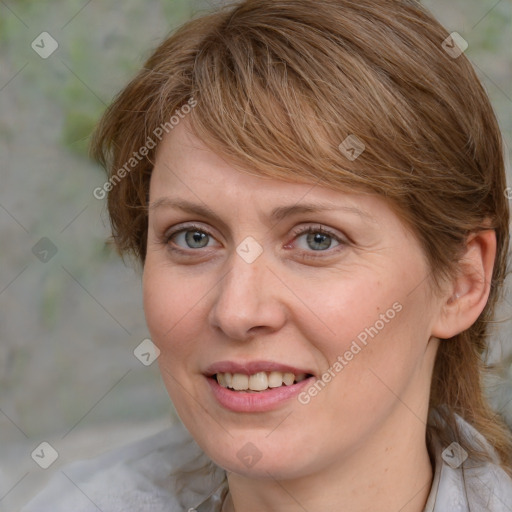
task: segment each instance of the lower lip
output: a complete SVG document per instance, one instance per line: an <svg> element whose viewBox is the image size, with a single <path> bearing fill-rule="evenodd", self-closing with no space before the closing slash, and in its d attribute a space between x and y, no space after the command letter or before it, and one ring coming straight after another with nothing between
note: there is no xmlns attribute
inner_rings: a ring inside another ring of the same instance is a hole
<svg viewBox="0 0 512 512"><path fill-rule="evenodd" d="M235 391L223 387L217 382L215 378L206 378L213 394L221 406L229 410L236 412L264 412L276 409L285 402L295 397L300 393L302 389L311 384L316 378L312 376L298 383L289 386L283 385L277 388L270 388L265 391L250 393L252 392Z"/></svg>

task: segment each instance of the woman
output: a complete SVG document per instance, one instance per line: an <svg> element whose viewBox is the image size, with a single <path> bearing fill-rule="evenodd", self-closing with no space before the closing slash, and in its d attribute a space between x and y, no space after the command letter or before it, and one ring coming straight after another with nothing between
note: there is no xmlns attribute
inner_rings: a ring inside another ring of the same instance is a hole
<svg viewBox="0 0 512 512"><path fill-rule="evenodd" d="M108 170L110 179L94 195L107 194L114 237L121 254L134 254L142 264L145 314L166 387L183 425L94 461L79 463L67 470L69 493L54 484L25 510L271 511L328 510L415 512L512 510L512 450L510 430L487 403L482 392L483 356L489 342L487 330L506 275L509 218L501 139L494 113L456 35L451 37L418 2L406 0L247 0L189 22L162 43L105 114L94 137L93 154Z"/></svg>

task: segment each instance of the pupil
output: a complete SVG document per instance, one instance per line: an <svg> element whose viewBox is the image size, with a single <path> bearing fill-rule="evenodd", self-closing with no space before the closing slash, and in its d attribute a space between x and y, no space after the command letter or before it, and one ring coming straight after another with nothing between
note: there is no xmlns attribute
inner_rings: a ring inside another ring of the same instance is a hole
<svg viewBox="0 0 512 512"><path fill-rule="evenodd" d="M331 236L320 233L316 233L312 234L308 234L308 242L312 244L317 244L321 246L319 247L318 247L314 250L327 249L329 248L331 244L329 240Z"/></svg>
<svg viewBox="0 0 512 512"><path fill-rule="evenodd" d="M206 240L207 234L205 233L201 233L200 231L196 231L194 232L190 231L186 233L187 244L188 242L189 246L192 246L193 248L195 243L199 244L199 247L203 247L205 244L200 242Z"/></svg>

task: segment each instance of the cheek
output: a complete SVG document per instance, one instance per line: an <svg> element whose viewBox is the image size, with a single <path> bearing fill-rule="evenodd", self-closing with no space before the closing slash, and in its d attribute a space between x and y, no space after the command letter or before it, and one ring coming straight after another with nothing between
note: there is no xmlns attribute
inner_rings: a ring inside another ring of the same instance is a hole
<svg viewBox="0 0 512 512"><path fill-rule="evenodd" d="M394 385L399 387L410 377L410 373L421 361L429 336L429 302L422 288L410 293L418 280L395 268L387 274L359 276L355 273L350 277L324 291L321 296L330 298L322 300L319 294L315 307L322 321L322 336L309 325L301 324L309 330L307 336L324 356L324 370L330 369L337 376L343 373L348 380L343 384L353 388L365 389L369 398L372 394L377 394L374 386L376 378L371 370Z"/></svg>
<svg viewBox="0 0 512 512"><path fill-rule="evenodd" d="M359 276L355 273L351 276L334 283L329 287L322 289L322 293L313 296L309 291L310 304L319 321L314 322L315 329L320 327L323 336L319 337L319 331L313 332L313 323L309 324L310 333L308 339L320 341L324 345L321 350L330 355L330 359L335 360L338 355L343 355L351 346L353 341L359 341L362 346L381 332L388 331L391 324L395 323L401 313L397 309L403 309L401 300L401 291L391 283L382 280L376 275Z"/></svg>
<svg viewBox="0 0 512 512"><path fill-rule="evenodd" d="M424 301L401 297L393 302L397 295L391 294L386 307L380 307L380 301L372 302L371 307L375 309L375 314L347 317L347 334L334 350L330 350L331 371L335 376L333 380L332 393L342 398L344 412L350 411L364 423L365 414L376 415L383 413L405 393L414 379L421 379L423 362L429 337L428 316Z"/></svg>
<svg viewBox="0 0 512 512"><path fill-rule="evenodd" d="M154 266L150 263L145 267L143 281L143 298L146 321L152 340L160 350L158 362L163 381L173 404L177 410L182 411L194 405L187 402L191 389L190 379L197 370L193 365L195 355L198 351L198 346L196 341L201 339L199 332L200 325L195 315L199 314L200 303L194 293L180 281L169 268ZM183 388L188 389L188 393L183 392Z"/></svg>
<svg viewBox="0 0 512 512"><path fill-rule="evenodd" d="M174 300L175 294L169 291L168 284L164 274L158 273L146 266L143 281L143 296L144 310L146 321L154 342L162 348L160 345L165 334L173 326L173 318L176 312Z"/></svg>
<svg viewBox="0 0 512 512"><path fill-rule="evenodd" d="M194 340L199 323L194 320L200 309L200 298L186 284L186 280L178 279L169 268L160 268L150 263L144 270L143 287L143 299L146 322L154 343L158 346L164 357L169 350L178 355L188 347L192 348L190 340Z"/></svg>

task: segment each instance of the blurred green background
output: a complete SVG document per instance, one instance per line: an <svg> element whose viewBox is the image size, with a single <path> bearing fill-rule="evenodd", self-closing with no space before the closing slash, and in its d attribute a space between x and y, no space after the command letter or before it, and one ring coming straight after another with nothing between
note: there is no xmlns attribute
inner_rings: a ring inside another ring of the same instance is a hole
<svg viewBox="0 0 512 512"><path fill-rule="evenodd" d="M133 350L148 335L143 316L139 274L123 264L105 241L109 233L104 203L94 198L91 191L105 182L104 172L86 158L90 132L107 105L164 37L189 17L220 2L170 0L164 1L127 0L123 2L80 0L52 1L0 0L0 343L0 511L14 511L39 489L62 464L128 442L166 427L175 418L155 364L146 368L133 356ZM512 5L510 0L427 0L423 1L450 32L457 31L470 43L467 52L495 107L509 152L512 145ZM489 394L495 407L504 411L512 426L512 373L511 322L497 324L491 360L505 362L501 378L489 383ZM36 466L29 453L42 441L49 441L61 455L55 464L46 471ZM30 46L43 30L51 34L60 46L48 59L42 59ZM505 319L512 312L512 295L509 290L498 316ZM45 256L32 249L44 237Z"/></svg>

